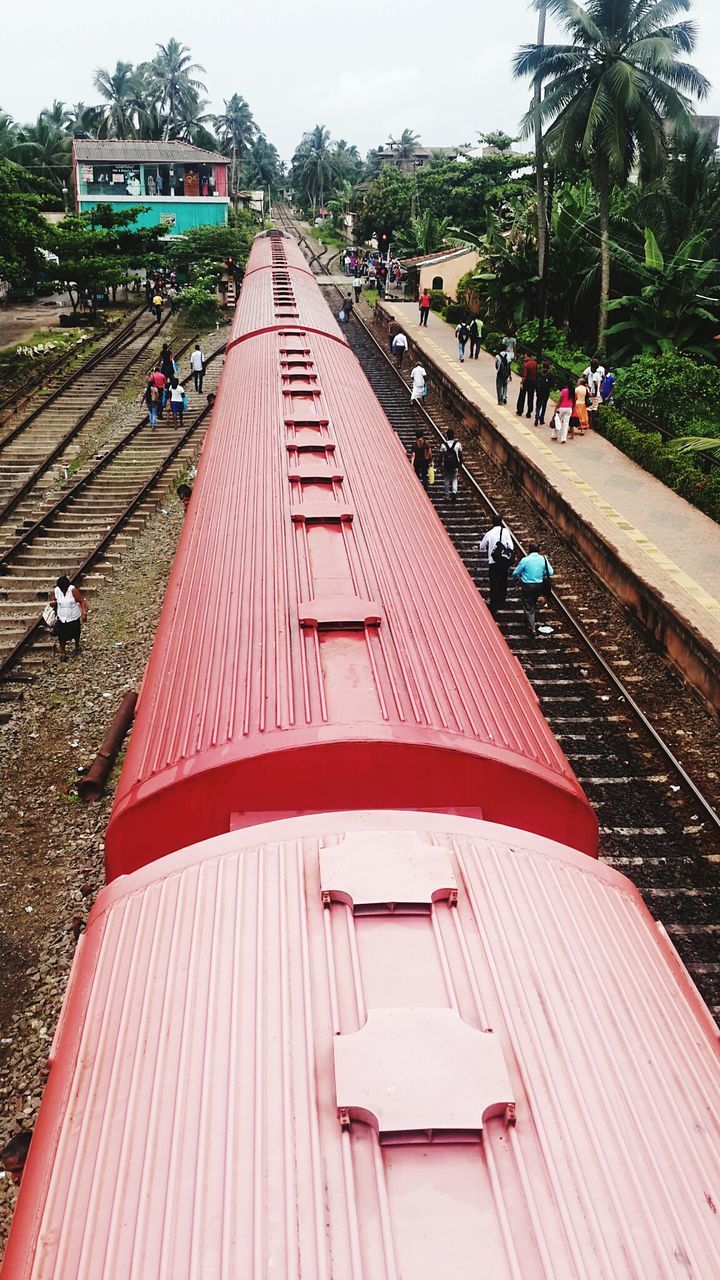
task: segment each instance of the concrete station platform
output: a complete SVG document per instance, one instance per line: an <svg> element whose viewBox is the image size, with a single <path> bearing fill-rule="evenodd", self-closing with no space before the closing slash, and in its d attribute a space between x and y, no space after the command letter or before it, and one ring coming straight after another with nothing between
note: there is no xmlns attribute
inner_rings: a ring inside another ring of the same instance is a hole
<svg viewBox="0 0 720 1280"><path fill-rule="evenodd" d="M450 392L469 426L478 425L482 446L508 468L602 578L620 598L630 605L687 678L720 711L720 526L635 464L600 435L590 432L563 445L551 440L549 426L535 428L532 421L514 412L520 381L514 374L506 407L497 405L494 358L482 351L478 359L459 362L453 328L431 312L427 328L419 328L417 304L379 302L377 314L401 323L411 344L411 355L420 352L431 382Z"/></svg>

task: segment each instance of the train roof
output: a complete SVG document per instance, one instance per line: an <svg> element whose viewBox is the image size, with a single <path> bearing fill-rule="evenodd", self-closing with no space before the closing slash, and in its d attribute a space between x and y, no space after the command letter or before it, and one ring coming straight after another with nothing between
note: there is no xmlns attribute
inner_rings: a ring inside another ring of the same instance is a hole
<svg viewBox="0 0 720 1280"><path fill-rule="evenodd" d="M410 466L407 457L296 245L283 236L262 236L251 253L213 414L140 699L107 837L108 878L154 857L237 826L287 814L360 807L449 809L536 830L594 854L598 823L539 707L538 699L495 625Z"/></svg>
<svg viewBox="0 0 720 1280"><path fill-rule="evenodd" d="M674 1275L716 1280L720 1253L720 1074L716 1029L670 944L628 880L592 860L544 839L472 820L415 813L350 813L302 818L239 831L178 852L102 890L75 962L7 1252L3 1280L231 1280L249 1276L474 1280L476 1276L602 1280Z"/></svg>

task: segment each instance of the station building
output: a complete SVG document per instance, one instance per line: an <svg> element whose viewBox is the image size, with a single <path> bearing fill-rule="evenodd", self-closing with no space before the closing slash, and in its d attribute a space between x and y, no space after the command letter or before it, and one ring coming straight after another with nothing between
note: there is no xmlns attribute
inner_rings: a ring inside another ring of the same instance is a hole
<svg viewBox="0 0 720 1280"><path fill-rule="evenodd" d="M441 250L429 254L401 260L408 273L408 292L415 300L423 290L442 290L451 301L456 300L458 283L467 272L476 269L480 256L475 250L460 247Z"/></svg>
<svg viewBox="0 0 720 1280"><path fill-rule="evenodd" d="M73 145L73 174L77 212L88 212L104 204L110 204L114 211L143 204L145 210L138 218L137 226L161 226L171 235L181 234L196 226L227 225L229 205L227 173L229 161L219 154L180 141L101 140L75 138Z"/></svg>

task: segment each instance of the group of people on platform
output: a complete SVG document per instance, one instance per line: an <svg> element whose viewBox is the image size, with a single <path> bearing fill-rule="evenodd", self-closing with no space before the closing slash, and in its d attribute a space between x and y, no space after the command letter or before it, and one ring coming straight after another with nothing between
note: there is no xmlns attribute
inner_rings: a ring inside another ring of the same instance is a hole
<svg viewBox="0 0 720 1280"><path fill-rule="evenodd" d="M577 380L568 376L561 380L561 385L551 422L551 439L558 440L562 444L596 426L596 416L600 406L612 404L616 378L610 368L603 365L595 356ZM530 354L523 357L516 409L517 416L534 417L535 426L544 425L553 380L549 360L539 362ZM495 357L496 381L498 404L507 404L507 386L512 377L512 358L506 349L497 352Z"/></svg>

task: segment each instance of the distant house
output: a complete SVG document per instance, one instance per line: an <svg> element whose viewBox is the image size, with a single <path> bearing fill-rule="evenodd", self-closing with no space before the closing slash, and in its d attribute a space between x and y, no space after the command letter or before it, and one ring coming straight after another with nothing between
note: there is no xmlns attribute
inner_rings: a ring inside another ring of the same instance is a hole
<svg viewBox="0 0 720 1280"><path fill-rule="evenodd" d="M424 289L433 290L441 290L450 300L455 300L458 282L467 272L476 269L479 259L479 255L476 250L459 247L402 260L402 264L408 271L408 289L416 298Z"/></svg>
<svg viewBox="0 0 720 1280"><path fill-rule="evenodd" d="M459 147L426 147L419 145L413 146L411 156L399 158L396 150L388 145L377 149L378 160L381 166L393 165L403 172L411 174L425 166L433 155L448 160L457 160L459 153Z"/></svg>
<svg viewBox="0 0 720 1280"><path fill-rule="evenodd" d="M219 154L179 141L160 142L141 140L96 140L75 138L73 145L73 172L77 212L90 211L107 203L115 210L140 205L145 207L136 224L140 226L162 226L170 235L181 234L193 227L227 224L229 206L227 176L229 160Z"/></svg>

